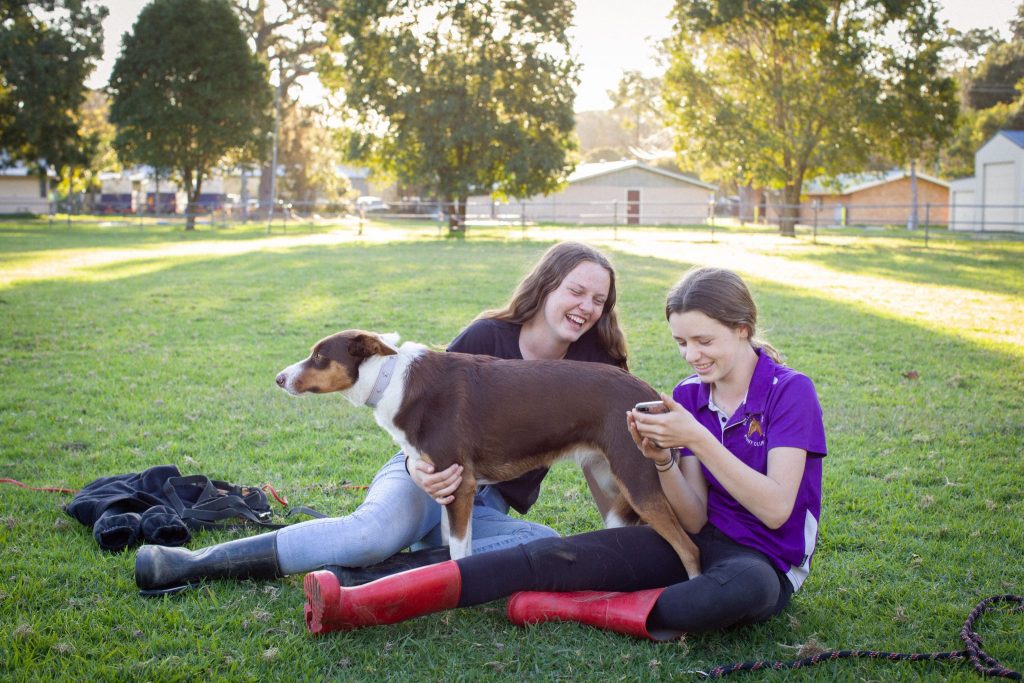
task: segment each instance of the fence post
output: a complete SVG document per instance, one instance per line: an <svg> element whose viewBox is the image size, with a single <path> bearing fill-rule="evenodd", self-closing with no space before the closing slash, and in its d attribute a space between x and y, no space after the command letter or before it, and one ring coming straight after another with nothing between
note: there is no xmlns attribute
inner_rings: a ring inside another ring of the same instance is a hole
<svg viewBox="0 0 1024 683"><path fill-rule="evenodd" d="M930 203L926 203L925 222L924 228L925 232L925 247L928 248L929 234L930 212Z"/></svg>
<svg viewBox="0 0 1024 683"><path fill-rule="evenodd" d="M523 235L525 238L526 230L525 200L521 199L520 202L520 216L521 226L523 233Z"/></svg>
<svg viewBox="0 0 1024 683"><path fill-rule="evenodd" d="M813 210L813 232L812 243L816 244L817 231L818 227L818 221L820 206L820 199L815 199L812 204Z"/></svg>
<svg viewBox="0 0 1024 683"><path fill-rule="evenodd" d="M714 194L712 194L709 203L710 220L711 236L711 242L714 243L715 241L715 213L716 199Z"/></svg>

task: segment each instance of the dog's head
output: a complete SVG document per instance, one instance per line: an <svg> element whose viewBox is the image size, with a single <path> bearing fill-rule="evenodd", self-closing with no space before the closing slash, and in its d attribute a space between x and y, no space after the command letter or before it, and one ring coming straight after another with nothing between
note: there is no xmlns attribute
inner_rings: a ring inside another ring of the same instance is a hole
<svg viewBox="0 0 1024 683"><path fill-rule="evenodd" d="M308 357L282 370L276 377L276 384L295 396L305 393L325 393L343 391L355 385L359 378L360 366L369 358L397 354L398 334L381 335L360 330L346 330L322 339L314 345Z"/></svg>

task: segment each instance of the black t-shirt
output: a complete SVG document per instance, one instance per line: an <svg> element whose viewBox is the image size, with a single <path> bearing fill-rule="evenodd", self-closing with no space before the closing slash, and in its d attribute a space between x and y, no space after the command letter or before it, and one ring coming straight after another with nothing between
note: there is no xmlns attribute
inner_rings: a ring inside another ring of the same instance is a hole
<svg viewBox="0 0 1024 683"><path fill-rule="evenodd" d="M447 351L493 356L505 359L523 359L518 342L522 325L506 321L491 319L478 319L465 328L448 346ZM539 495L541 483L549 468L539 468L526 473L515 479L494 484L512 508L523 514L535 503ZM623 363L615 359L600 346L596 329L592 328L569 346L564 359L592 362L600 362L620 367Z"/></svg>

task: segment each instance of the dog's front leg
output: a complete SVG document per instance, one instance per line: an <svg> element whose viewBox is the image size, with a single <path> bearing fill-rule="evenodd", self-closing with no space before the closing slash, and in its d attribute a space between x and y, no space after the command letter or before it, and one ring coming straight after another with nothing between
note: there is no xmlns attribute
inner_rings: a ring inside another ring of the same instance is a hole
<svg viewBox="0 0 1024 683"><path fill-rule="evenodd" d="M447 524L448 543L450 550L451 559L455 560L472 555L472 515L476 490L476 481L474 476L467 466L463 471L461 484L453 494L454 500L446 506L442 518L442 535L445 535L445 527Z"/></svg>

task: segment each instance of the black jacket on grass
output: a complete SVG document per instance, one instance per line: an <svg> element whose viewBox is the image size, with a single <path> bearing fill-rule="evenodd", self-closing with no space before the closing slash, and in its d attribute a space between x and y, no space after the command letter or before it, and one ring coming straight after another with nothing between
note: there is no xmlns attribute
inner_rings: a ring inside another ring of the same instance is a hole
<svg viewBox="0 0 1024 683"><path fill-rule="evenodd" d="M271 511L265 495L259 488L237 486L198 475L183 477L175 465L163 465L150 468L142 472L102 477L86 485L65 508L66 512L84 525L92 527L94 536L102 549L120 551L144 539L149 543L172 546L186 544L191 538L190 528L207 528L223 526L218 521L233 518L237 521L248 521L262 526L277 527L269 523Z"/></svg>

